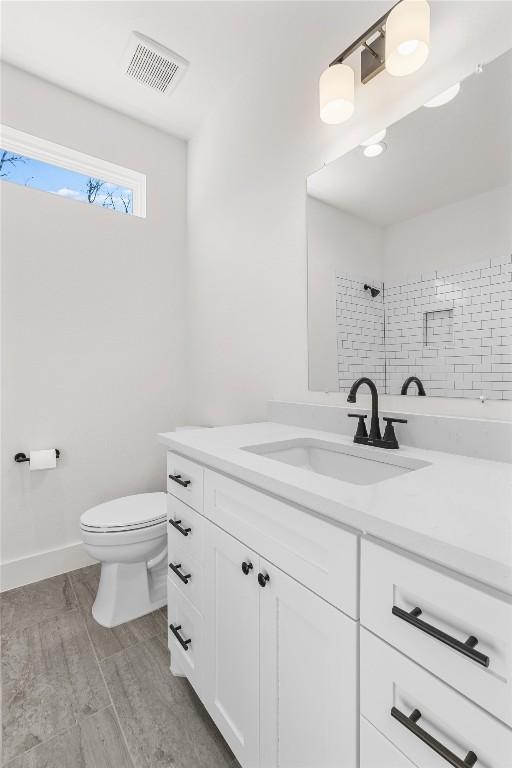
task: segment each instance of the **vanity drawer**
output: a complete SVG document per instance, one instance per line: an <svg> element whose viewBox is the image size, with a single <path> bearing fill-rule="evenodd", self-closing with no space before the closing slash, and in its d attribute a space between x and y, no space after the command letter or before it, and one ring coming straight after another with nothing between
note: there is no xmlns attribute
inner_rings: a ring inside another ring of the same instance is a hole
<svg viewBox="0 0 512 768"><path fill-rule="evenodd" d="M364 717L360 717L360 768L415 768L415 766L387 739L372 725L364 718Z"/></svg>
<svg viewBox="0 0 512 768"><path fill-rule="evenodd" d="M203 477L204 471L203 467L179 455L169 451L167 454L167 491L171 494L198 511L202 511L203 505Z"/></svg>
<svg viewBox="0 0 512 768"><path fill-rule="evenodd" d="M171 655L171 669L185 675L198 693L201 696L204 670L204 665L202 661L204 652L203 641L203 621L202 617L195 607L178 591L169 578L167 583L168 601L168 645Z"/></svg>
<svg viewBox="0 0 512 768"><path fill-rule="evenodd" d="M419 768L445 768L449 765L461 765L470 750L477 756L476 768L510 768L512 751L512 731L507 727L402 654L362 628L360 632L360 653L361 675L360 700L361 714L368 720L410 760ZM443 757L420 738L420 734L427 738L426 733L435 739L439 746L458 758L462 763L450 762L447 755ZM409 717L416 709L421 717L414 723ZM397 719L405 715L405 723Z"/></svg>
<svg viewBox="0 0 512 768"><path fill-rule="evenodd" d="M190 507L172 496L168 493L167 497L168 535L168 562L176 561L180 558L188 562L192 560L202 563L204 554L204 518Z"/></svg>
<svg viewBox="0 0 512 768"><path fill-rule="evenodd" d="M361 623L505 722L512 725L512 604L486 591L482 591L468 581L370 541L363 539L361 547ZM411 623L403 617L416 608L422 609L417 624ZM465 641L470 637L478 638L478 643L471 649ZM473 658L473 650L484 655ZM488 666L484 665L488 657Z"/></svg>
<svg viewBox="0 0 512 768"><path fill-rule="evenodd" d="M205 516L311 590L352 617L358 619L359 611L358 588L358 539L357 535L247 486L210 470L205 470Z"/></svg>

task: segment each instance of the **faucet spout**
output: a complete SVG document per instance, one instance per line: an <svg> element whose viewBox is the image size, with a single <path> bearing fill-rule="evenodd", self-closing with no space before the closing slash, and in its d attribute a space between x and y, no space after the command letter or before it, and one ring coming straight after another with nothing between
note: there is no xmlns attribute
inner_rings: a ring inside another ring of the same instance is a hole
<svg viewBox="0 0 512 768"><path fill-rule="evenodd" d="M412 383L416 384L418 391L418 396L426 396L425 390L423 384L420 379L416 376L411 376L405 380L402 386L401 391L401 395L406 395L409 387Z"/></svg>
<svg viewBox="0 0 512 768"><path fill-rule="evenodd" d="M358 389L362 384L366 384L370 389L372 401L372 412L370 428L370 432L368 438L368 444L372 444L376 440L381 440L381 435L378 411L378 392L375 383L367 377L361 377L353 383L347 398L347 401L351 403L355 403Z"/></svg>

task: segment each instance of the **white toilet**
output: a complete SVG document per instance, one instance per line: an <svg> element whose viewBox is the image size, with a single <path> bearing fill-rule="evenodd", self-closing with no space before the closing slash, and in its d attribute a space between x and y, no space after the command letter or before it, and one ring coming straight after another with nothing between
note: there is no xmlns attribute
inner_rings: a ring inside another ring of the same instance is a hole
<svg viewBox="0 0 512 768"><path fill-rule="evenodd" d="M101 562L101 577L92 613L97 622L106 627L113 627L144 615L166 605L167 537L166 495L163 491L123 497L95 506L82 514L80 520L81 536L87 552L95 559Z"/></svg>

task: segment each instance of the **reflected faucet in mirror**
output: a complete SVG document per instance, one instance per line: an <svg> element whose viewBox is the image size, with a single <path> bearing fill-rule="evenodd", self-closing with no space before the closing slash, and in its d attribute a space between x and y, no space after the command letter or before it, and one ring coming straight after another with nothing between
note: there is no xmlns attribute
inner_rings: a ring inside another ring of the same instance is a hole
<svg viewBox="0 0 512 768"><path fill-rule="evenodd" d="M386 424L383 439L381 436L378 406L378 392L375 384L369 377L361 377L353 383L346 401L351 403L355 403L358 389L362 384L366 384L370 389L372 401L372 412L369 436L367 433L364 421L366 414L348 414L349 416L358 418L358 425L354 440L355 443L390 449L398 449L399 445L396 436L393 425L395 423L407 423L406 419L387 417L383 417Z"/></svg>
<svg viewBox="0 0 512 768"><path fill-rule="evenodd" d="M418 392L418 396L426 396L425 390L423 384L420 379L416 376L409 376L404 382L401 389L401 395L407 395L408 389L411 384L414 383L417 385Z"/></svg>

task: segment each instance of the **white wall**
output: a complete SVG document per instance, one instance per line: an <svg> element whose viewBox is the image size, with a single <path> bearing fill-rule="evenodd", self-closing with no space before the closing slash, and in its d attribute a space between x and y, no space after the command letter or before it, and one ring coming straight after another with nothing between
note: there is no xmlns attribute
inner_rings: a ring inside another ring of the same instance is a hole
<svg viewBox="0 0 512 768"><path fill-rule="evenodd" d="M385 282L389 282L417 276L421 273L461 267L491 259L501 259L512 253L512 185L506 185L425 213L419 216L392 225L384 229Z"/></svg>
<svg viewBox="0 0 512 768"><path fill-rule="evenodd" d="M164 488L164 453L156 441L157 431L172 429L184 419L184 297L186 226L186 144L176 139L5 65L2 71L2 121L11 126L147 174L147 219L131 217L12 184L2 184L3 336L3 478L2 551L4 588L83 564L81 549L71 546L79 540L78 518L86 508L115 496ZM63 452L56 471L30 473L27 465L14 464L14 453L42 447L58 447ZM49 556L40 555L47 550L58 550Z"/></svg>
<svg viewBox="0 0 512 768"><path fill-rule="evenodd" d="M305 177L377 130L392 123L474 69L479 62L490 60L508 48L512 9L509 3L432 2L432 51L426 66L410 77L393 79L385 73L364 87L358 86L356 116L344 126L323 126L318 117L318 76L329 61L388 7L382 3L297 3L296 22L285 30L270 30L262 45L262 53L249 72L212 111L189 146L189 304L191 336L190 416L204 424L264 419L267 399L299 399L320 402L340 402L344 395L308 393L307 372ZM501 417L507 412L502 404L410 397L410 408L452 413ZM393 398L385 398L386 407L392 407Z"/></svg>
<svg viewBox="0 0 512 768"><path fill-rule="evenodd" d="M372 279L382 281L383 262L382 253L382 231L368 222L308 196L307 201L308 325L309 371L309 388L313 391L329 391L338 390L338 366L336 336L336 274L349 272L354 275L370 274Z"/></svg>

